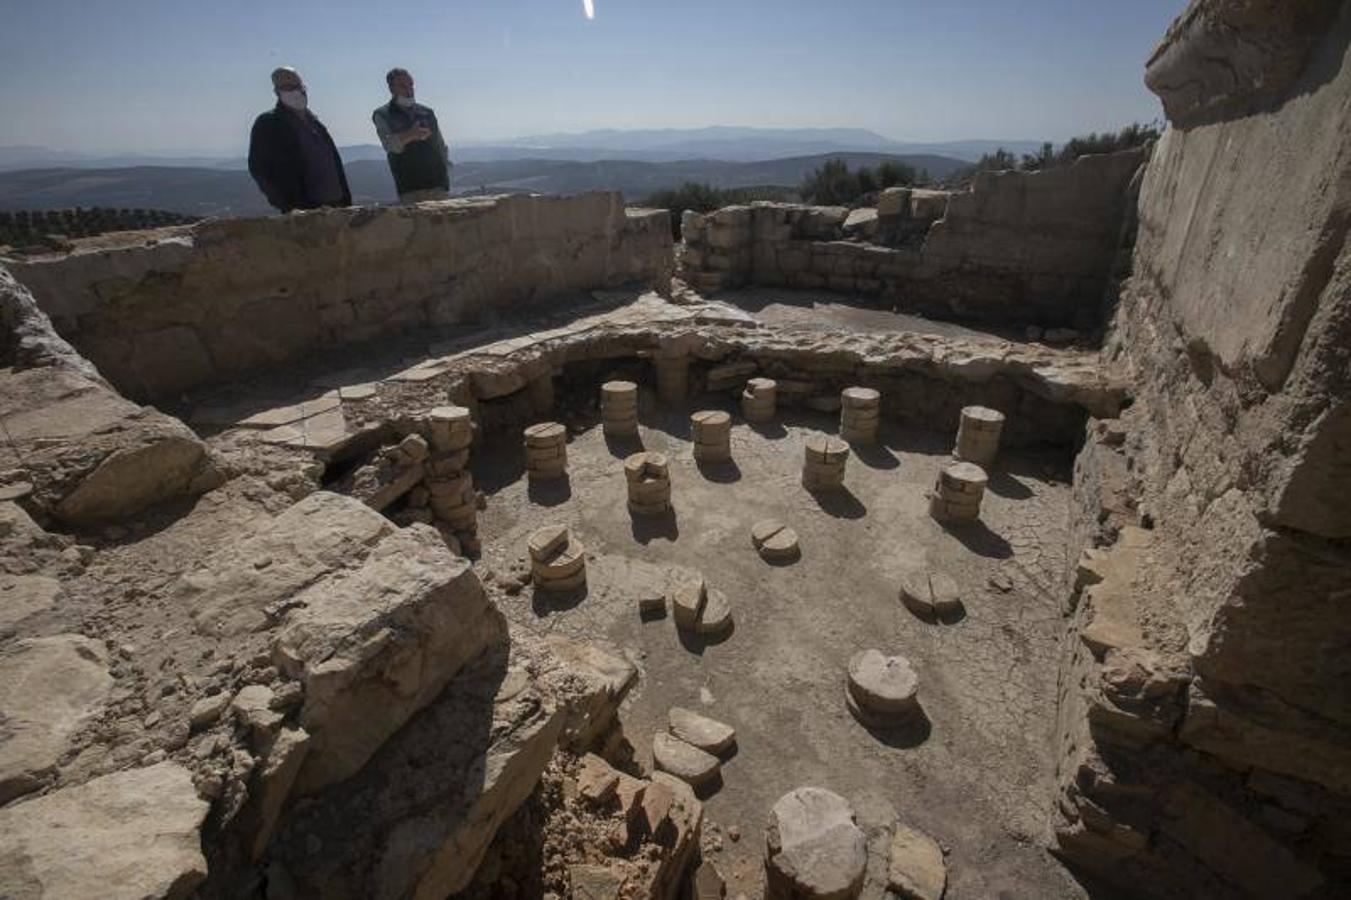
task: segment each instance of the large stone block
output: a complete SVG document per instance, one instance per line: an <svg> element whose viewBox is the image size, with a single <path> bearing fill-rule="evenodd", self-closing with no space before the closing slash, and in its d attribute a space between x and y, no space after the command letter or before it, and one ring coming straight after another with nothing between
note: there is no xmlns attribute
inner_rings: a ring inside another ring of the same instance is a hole
<svg viewBox="0 0 1351 900"><path fill-rule="evenodd" d="M177 763L163 762L153 766L115 773L0 810L0 896L26 900L49 897L53 900L173 900L187 896L206 877L206 863L201 851L200 829L209 805L198 797L189 772Z"/></svg>
<svg viewBox="0 0 1351 900"><path fill-rule="evenodd" d="M83 526L125 518L155 504L197 493L216 484L204 444L178 420L126 400L101 383L60 365L0 372L0 419L4 420L8 440L23 462L26 477L34 486L33 501L37 507L69 525Z"/></svg>

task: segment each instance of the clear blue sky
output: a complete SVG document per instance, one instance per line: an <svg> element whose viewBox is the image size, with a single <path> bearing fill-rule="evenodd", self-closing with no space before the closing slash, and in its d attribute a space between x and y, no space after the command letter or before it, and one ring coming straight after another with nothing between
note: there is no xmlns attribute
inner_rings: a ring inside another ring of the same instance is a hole
<svg viewBox="0 0 1351 900"><path fill-rule="evenodd" d="M715 125L865 127L902 141L986 138L1053 140L1160 116L1159 105L1141 84L1144 62L1185 0L686 0L595 0L595 21L584 18L582 0L403 0L399 2L343 2L339 0L0 0L0 145L33 144L75 150L160 150L242 152L253 116L273 103L267 73L278 64L296 65L308 81L312 106L342 144L374 142L369 113L384 97L383 72L395 64L414 71L420 99L436 108L449 137L480 139L595 128L693 127Z"/></svg>

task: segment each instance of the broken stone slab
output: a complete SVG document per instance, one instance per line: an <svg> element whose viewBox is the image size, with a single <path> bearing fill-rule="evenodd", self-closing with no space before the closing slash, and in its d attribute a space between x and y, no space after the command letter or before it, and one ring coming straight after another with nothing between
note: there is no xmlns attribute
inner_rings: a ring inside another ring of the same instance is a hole
<svg viewBox="0 0 1351 900"><path fill-rule="evenodd" d="M174 900L188 896L207 875L207 865L201 851L200 829L210 806L198 796L188 769L167 760L149 767L118 772L0 809L0 897L56 897L62 900L140 900L147 897Z"/></svg>
<svg viewBox="0 0 1351 900"><path fill-rule="evenodd" d="M959 616L963 609L959 588L954 579L944 573L929 571L914 571L902 578L900 593L902 601L911 612L925 621L946 620Z"/></svg>
<svg viewBox="0 0 1351 900"><path fill-rule="evenodd" d="M766 858L767 896L773 900L843 900L858 896L863 886L867 862L867 838L856 824L853 810L845 799L826 789L803 786L783 796L773 805L766 830Z"/></svg>
<svg viewBox="0 0 1351 900"><path fill-rule="evenodd" d="M718 590L709 590L694 629L696 633L706 637L715 637L726 632L732 626L732 607L724 593Z"/></svg>
<svg viewBox="0 0 1351 900"><path fill-rule="evenodd" d="M849 709L865 725L885 725L904 721L917 715L920 711L918 700L918 677L908 660L901 656L886 656L875 648L855 653L848 663L846 698Z"/></svg>
<svg viewBox="0 0 1351 900"><path fill-rule="evenodd" d="M619 773L605 760L593 753L588 753L583 757L575 778L578 794L584 801L593 805L603 804L615 795L619 780Z"/></svg>
<svg viewBox="0 0 1351 900"><path fill-rule="evenodd" d="M693 900L722 900L726 895L726 885L724 879L711 860L704 860L695 872L693 880Z"/></svg>
<svg viewBox="0 0 1351 900"><path fill-rule="evenodd" d="M539 660L536 669L540 683L562 699L563 723L559 738L560 745L575 752L587 750L610 728L621 704L638 680L638 670L631 662L591 644L572 640L561 635L550 635L543 640L544 651L535 654ZM513 641L522 642L520 636L513 636Z"/></svg>
<svg viewBox="0 0 1351 900"><path fill-rule="evenodd" d="M888 888L906 900L941 900L946 886L946 868L942 850L934 840L924 833L899 822L895 824L889 851L887 876Z"/></svg>
<svg viewBox="0 0 1351 900"><path fill-rule="evenodd" d="M677 777L696 788L713 780L720 774L720 762L718 758L668 733L659 732L653 736L652 748L654 767Z"/></svg>
<svg viewBox="0 0 1351 900"><path fill-rule="evenodd" d="M790 561L796 559L800 554L798 537L796 532L779 521L771 519L758 522L752 527L752 543L766 561L775 562Z"/></svg>
<svg viewBox="0 0 1351 900"><path fill-rule="evenodd" d="M113 682L103 644L77 634L19 640L0 658L0 757L0 804L39 789L56 768L75 732L102 710Z"/></svg>
<svg viewBox="0 0 1351 900"><path fill-rule="evenodd" d="M735 744L736 736L735 731L732 727L684 708L672 707L668 713L668 727L671 734L677 738L707 753L720 756L727 751Z"/></svg>
<svg viewBox="0 0 1351 900"><path fill-rule="evenodd" d="M708 598L708 593L706 583L702 576L685 577L673 588L671 596L673 613L676 626L686 630L696 630Z"/></svg>

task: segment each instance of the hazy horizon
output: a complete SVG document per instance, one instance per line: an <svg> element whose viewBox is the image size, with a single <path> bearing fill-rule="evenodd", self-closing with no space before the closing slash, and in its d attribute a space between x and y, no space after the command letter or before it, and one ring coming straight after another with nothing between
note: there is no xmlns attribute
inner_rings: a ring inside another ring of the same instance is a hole
<svg viewBox="0 0 1351 900"><path fill-rule="evenodd" d="M78 153L231 156L243 153L252 118L273 103L267 74L278 64L296 65L309 83L311 105L341 145L374 143L369 111L384 100L383 72L396 64L414 71L419 98L435 108L452 142L491 143L542 134L728 126L770 128L860 128L906 144L983 140L1053 140L1159 118L1159 103L1142 85L1143 63L1171 20L1186 6L1183 0L1151 0L1103 6L1048 0L1014 7L989 0L957 0L941 5L878 0L848 0L830 5L752 0L729 4L695 0L677 6L595 1L595 19L587 20L581 0L519 0L511 5L408 0L396 7L297 0L283 7L245 0L221 8L169 0L136 0L92 6L69 0L34 3L0 0L7 26L0 39L8 74L0 88L0 146L37 146Z"/></svg>

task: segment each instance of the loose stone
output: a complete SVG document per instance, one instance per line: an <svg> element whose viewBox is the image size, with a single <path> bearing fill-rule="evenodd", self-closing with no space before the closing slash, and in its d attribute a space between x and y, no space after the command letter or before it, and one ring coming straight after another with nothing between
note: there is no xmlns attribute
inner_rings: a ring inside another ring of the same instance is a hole
<svg viewBox="0 0 1351 900"><path fill-rule="evenodd" d="M942 851L935 841L927 835L898 822L894 828L888 859L888 888L907 900L941 900L946 886L946 868Z"/></svg>
<svg viewBox="0 0 1351 900"><path fill-rule="evenodd" d="M803 787L786 794L774 804L766 829L766 858L767 896L773 900L844 900L858 896L863 886L867 861L867 838L856 824L853 811L843 797L822 788Z"/></svg>
<svg viewBox="0 0 1351 900"><path fill-rule="evenodd" d="M711 780L720 773L720 762L718 758L670 734L658 732L654 737L652 747L654 768L667 772L679 778L692 786L697 787Z"/></svg>
<svg viewBox="0 0 1351 900"><path fill-rule="evenodd" d="M670 733L681 740L711 754L720 755L730 749L735 742L735 731L732 727L689 710L673 706L668 712L668 725Z"/></svg>

